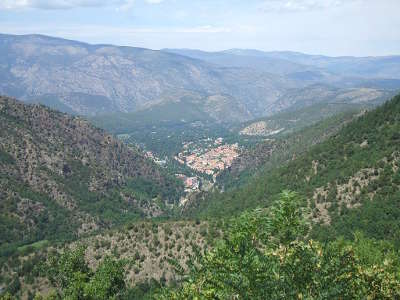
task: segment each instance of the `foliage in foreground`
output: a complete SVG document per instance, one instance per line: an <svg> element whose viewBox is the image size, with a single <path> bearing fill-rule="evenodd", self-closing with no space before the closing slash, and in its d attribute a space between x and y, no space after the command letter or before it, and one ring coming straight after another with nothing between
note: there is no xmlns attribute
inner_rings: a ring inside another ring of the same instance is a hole
<svg viewBox="0 0 400 300"><path fill-rule="evenodd" d="M224 238L210 251L203 254L197 253L189 274L184 279L179 288L164 288L154 297L161 300L166 299L400 299L400 268L399 253L389 242L367 239L359 233L355 233L353 242L340 239L325 245L309 239L310 227L306 220L306 212L302 207L303 202L295 192L283 192L279 200L267 210L257 209L232 220ZM50 294L46 299L80 299L84 300L105 299L137 299L149 299L161 286L157 285L136 289L127 290L124 281L124 269L123 262L107 258L94 270L90 269L85 260L85 247L79 247L51 256L43 266L43 270L50 282L57 290L57 294ZM176 264L176 271L184 273L183 268ZM45 299L37 294L36 300ZM6 295L2 299L14 299Z"/></svg>
<svg viewBox="0 0 400 300"><path fill-rule="evenodd" d="M291 192L283 192L279 200L268 211L260 209L245 213L233 221L227 236L212 250L204 255L199 255L193 266L190 274L178 290L164 290L158 299L396 299L400 298L400 281L397 262L391 259L399 256L387 255L385 260L372 262L364 252L372 251L361 236L356 243L336 242L324 245L306 238L309 228L306 223L298 196Z"/></svg>
<svg viewBox="0 0 400 300"><path fill-rule="evenodd" d="M109 257L105 258L95 271L91 270L85 260L85 246L80 246L75 249L67 250L62 255L52 255L43 266L43 271L53 286L56 287L59 293L51 299L88 300L118 299L125 291L125 287L123 262L114 260Z"/></svg>

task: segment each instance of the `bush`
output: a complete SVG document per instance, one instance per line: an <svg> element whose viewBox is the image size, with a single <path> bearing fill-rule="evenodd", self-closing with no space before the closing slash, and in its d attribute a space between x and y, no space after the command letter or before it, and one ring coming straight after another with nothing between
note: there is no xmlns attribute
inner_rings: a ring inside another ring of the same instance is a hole
<svg viewBox="0 0 400 300"><path fill-rule="evenodd" d="M352 244L334 243L323 245L312 240L305 240L309 227L305 220L304 212L300 207L301 200L294 193L284 192L281 197L269 210L259 209L245 213L232 221L227 236L212 251L202 254L197 250L195 260L190 263L191 273L179 289L165 289L158 295L158 299L398 299L400 295L400 280L390 260L379 262L375 260L373 265L360 258L360 252Z"/></svg>
<svg viewBox="0 0 400 300"><path fill-rule="evenodd" d="M125 290L124 270L122 261L117 261L109 257L107 257L103 260L95 271L89 268L84 258L86 247L80 246L73 250L67 249L60 255L52 255L42 266L42 272L49 280L51 284L59 290L63 299L81 299L85 300L100 299L113 299L119 295L123 294Z"/></svg>

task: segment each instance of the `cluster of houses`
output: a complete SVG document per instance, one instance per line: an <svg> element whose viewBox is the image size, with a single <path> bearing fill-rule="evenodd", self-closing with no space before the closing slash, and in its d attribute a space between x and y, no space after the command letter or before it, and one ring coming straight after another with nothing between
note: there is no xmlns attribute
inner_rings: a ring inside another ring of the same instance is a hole
<svg viewBox="0 0 400 300"><path fill-rule="evenodd" d="M216 175L221 171L232 165L233 161L239 156L239 148L238 144L222 144L223 140L220 138L216 140L205 149L199 148L190 149L189 147L184 147L184 151L181 152L174 158L179 162L186 165L191 168L199 172L204 173L210 175Z"/></svg>

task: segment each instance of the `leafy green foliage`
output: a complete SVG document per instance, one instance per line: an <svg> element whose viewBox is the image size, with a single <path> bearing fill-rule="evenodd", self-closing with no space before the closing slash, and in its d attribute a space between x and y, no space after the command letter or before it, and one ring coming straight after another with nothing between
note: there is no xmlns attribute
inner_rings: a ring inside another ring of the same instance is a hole
<svg viewBox="0 0 400 300"><path fill-rule="evenodd" d="M0 150L0 163L3 164L13 164L15 163L15 159L9 154L1 149Z"/></svg>
<svg viewBox="0 0 400 300"><path fill-rule="evenodd" d="M42 267L43 272L48 278L51 284L60 292L59 299L85 299L89 300L94 299L104 300L109 299L115 299L124 294L125 290L124 271L122 261L116 261L107 256L100 264L95 271L91 270L88 266L85 260L85 246L79 246L75 249L71 250L65 250L64 254L50 256L46 263Z"/></svg>
<svg viewBox="0 0 400 300"><path fill-rule="evenodd" d="M371 250L360 243L355 247L339 242L323 245L312 240L305 240L307 228L301 207L301 200L293 193L285 192L277 202L268 210L259 209L245 213L236 219L232 219L232 224L225 238L211 251L199 256L193 265L191 273L178 290L168 289L159 295L159 299L392 299L400 297L400 277L389 259L382 262L371 261L371 256L363 255L363 249Z"/></svg>

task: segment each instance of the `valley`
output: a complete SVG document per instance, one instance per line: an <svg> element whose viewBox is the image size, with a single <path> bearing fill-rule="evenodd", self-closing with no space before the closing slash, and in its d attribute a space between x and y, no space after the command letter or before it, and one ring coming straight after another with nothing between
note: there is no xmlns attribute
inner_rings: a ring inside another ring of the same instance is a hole
<svg viewBox="0 0 400 300"><path fill-rule="evenodd" d="M278 52L236 49L212 52L184 49L154 50L134 47L87 43L40 35L0 35L0 189L0 300L53 299L394 299L400 298L400 172L400 61L398 56L366 57L332 57L283 51Z"/></svg>
<svg viewBox="0 0 400 300"><path fill-rule="evenodd" d="M216 177L219 171L222 171L231 166L233 162L239 155L238 144L223 144L223 138L219 138L214 141L208 138L208 139L200 141L193 145L193 143L188 143L183 145L184 151L179 153L174 159L180 163L185 165L199 172Z"/></svg>
<svg viewBox="0 0 400 300"><path fill-rule="evenodd" d="M51 195L46 202L40 196L48 190L40 190L40 181L50 182L38 170L45 170L51 166L43 163L40 169L32 168L35 180L2 172L3 188L9 200L5 204L17 201L17 210L3 204L3 211L8 223L2 223L3 229L16 222L30 230L32 235L17 239L17 235L4 236L2 244L3 280L12 285L16 284L26 292L35 290L45 294L50 287L32 265L50 253L61 252L66 241L73 248L82 243L86 246L86 260L91 268L96 268L108 254L125 261L126 281L136 295L146 295L142 288L152 292L181 280L175 269L177 265L189 272L189 258L195 254L199 246L204 252L214 245L228 227L225 215L234 215L258 206L268 207L271 200L285 187L289 187L309 199L305 204L311 210L312 236L321 241L331 240L339 233L351 238L349 230L360 228L378 240L381 236L373 225L364 226L359 212L373 209L373 215L382 213L380 208L373 208L378 198L389 206L395 205L387 195L388 188L396 195L399 160L396 153L397 112L399 100L398 96L376 110L367 111L361 106L340 112L292 132L277 132L269 137L239 133L249 125L227 129L226 137L206 138L177 145L179 150L174 156L162 158L150 150L141 154L129 134L119 134L118 138L127 144L106 136L102 152L120 147L120 151L133 151L126 159L136 153L144 167L160 174L175 184L178 194L166 194L145 177L143 170L137 178L131 170L116 185L121 192L117 195L115 186L100 183L91 169L90 158L81 157L89 169L76 169L73 161L67 167L63 163L58 188L61 195L75 204L65 207L65 217L61 213L60 202L51 203ZM29 118L30 114L48 120L37 124L52 124L54 117L78 128L87 122L76 117L71 118L38 105L27 106L12 99L2 98L2 118L10 120L27 115L27 124L33 124L32 130L36 130L34 119ZM108 211L103 212L104 204L100 204L99 210L90 204L79 213L77 209L86 201L86 196L96 197L95 182L102 191L101 198L114 202ZM48 220L53 220L55 212L59 221L66 220L70 229L72 219L77 232L72 236L60 237L64 223L44 223L34 216L40 212ZM7 150L10 145L3 138L1 162L3 170L10 170L17 161ZM31 183L28 190L16 190L17 185L7 186L11 180ZM86 172L88 182L67 181L70 172L81 181L84 177L78 172ZM393 217L388 218L379 226L392 226L397 210L392 206ZM45 134L48 149L53 149L54 136ZM384 236L397 244L397 232ZM56 157L57 151L51 150L46 158ZM339 163L343 150L348 158ZM114 218L124 212L126 219ZM17 270L19 264L26 265L26 269ZM55 225L58 238L51 234ZM39 236L34 230L38 225L41 229ZM73 194L68 185L78 190ZM300 117L305 112L301 111L295 114ZM374 130L369 124L373 124L379 131ZM35 135L43 131L31 131ZM353 147L361 149L354 153ZM19 125L20 130L29 130ZM237 138L240 143L231 143ZM348 228L341 227L346 222ZM115 145L108 150L109 144Z"/></svg>

